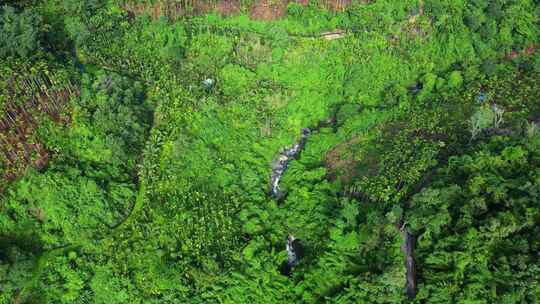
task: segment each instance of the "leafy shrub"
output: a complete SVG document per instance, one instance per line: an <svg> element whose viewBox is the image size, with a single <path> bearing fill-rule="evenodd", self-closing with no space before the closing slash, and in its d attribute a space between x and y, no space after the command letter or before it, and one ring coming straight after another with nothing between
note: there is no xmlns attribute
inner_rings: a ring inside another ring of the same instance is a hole
<svg viewBox="0 0 540 304"><path fill-rule="evenodd" d="M27 10L17 13L14 8L7 6L0 7L0 57L13 56L17 56L25 58L35 55L41 48L41 36L40 27L42 27L42 18L34 12Z"/></svg>
<svg viewBox="0 0 540 304"><path fill-rule="evenodd" d="M254 73L246 69L236 65L226 65L220 72L220 77L221 81L220 86L224 94L230 97L238 97L248 92L248 90L256 85L256 81Z"/></svg>
<svg viewBox="0 0 540 304"><path fill-rule="evenodd" d="M460 72L458 71L454 71L449 74L448 84L449 88L454 89L460 88L462 86L463 82L463 78Z"/></svg>
<svg viewBox="0 0 540 304"><path fill-rule="evenodd" d="M82 61L71 75L81 87L81 98L74 100L69 127L62 128L43 123L38 127L52 158L46 172L33 172L9 186L0 202L0 231L16 238L27 232L47 246L74 244L67 249L44 255L35 269L28 261L35 257L25 252L6 264L4 250L0 255L0 284L9 294L0 300L14 302L18 288L37 297L21 297L21 302L74 303L405 303L401 224L417 234L419 292L416 302L537 302L538 258L536 192L539 142L533 129L525 143L498 136L485 148L480 141L468 142L467 128L502 127L519 127L539 116L537 64L524 69L522 58L509 62L504 58L509 52L523 50L538 40L535 1L380 0L354 5L343 14L319 9L314 1L307 7L289 4L289 17L269 23L251 20L245 15L225 19L215 14L168 21L132 15L117 5L119 1L34 1L38 8L59 19L55 26L66 29L76 46L73 53L51 51L49 59L71 68L71 61ZM279 203L267 196L271 165L280 150L296 142L302 127L313 129L299 158L292 161L281 181L289 196ZM277 268L287 258L283 238L292 233L304 242L307 254L289 278L280 275ZM472 119L477 96L496 102L509 112L494 108ZM169 11L208 2L158 0L153 8ZM330 41L316 36L323 31L346 29L344 37ZM201 79L215 79L217 90L202 90ZM148 98L156 107L156 122L152 122ZM419 84L411 95L406 88L420 78ZM64 50L71 50L72 41L66 41ZM9 80L0 85L9 90Z"/></svg>
<svg viewBox="0 0 540 304"><path fill-rule="evenodd" d="M233 50L233 45L231 41L222 36L207 34L203 34L201 35L197 35L191 42L191 47L188 53L188 57L192 60L194 65L200 69L202 73L206 73L208 75L213 75L222 67L226 65L227 61Z"/></svg>
<svg viewBox="0 0 540 304"><path fill-rule="evenodd" d="M292 2L290 3L289 3L287 8L287 12L289 16L297 18L301 16L304 10L304 6L303 6L298 3Z"/></svg>
<svg viewBox="0 0 540 304"><path fill-rule="evenodd" d="M409 98L408 97L408 92L406 88L399 84L394 84L384 91L383 96L383 105L388 106L396 105L398 104L407 102Z"/></svg>
<svg viewBox="0 0 540 304"><path fill-rule="evenodd" d="M471 134L471 139L475 139L481 132L490 127L499 128L503 120L504 109L501 108L496 105L490 106L483 106L478 109L469 120L469 130Z"/></svg>
<svg viewBox="0 0 540 304"><path fill-rule="evenodd" d="M126 160L132 155L141 150L149 126L151 122L151 109L145 102L145 98L142 86L139 82L133 82L127 78L115 74L101 73L94 79L88 76L84 78L82 96L76 107L76 118L78 122L91 130L95 134L99 134L106 146L113 151L112 154L121 159Z"/></svg>
<svg viewBox="0 0 540 304"><path fill-rule="evenodd" d="M510 140L496 137L467 154L451 158L448 164L438 172L433 184L412 199L411 210L407 212L407 221L418 238L417 254L422 271L419 283L421 287L417 299L464 301L470 299L492 302L538 302L539 288L533 281L539 275L538 258L530 253L539 250L540 243L534 240L538 230L537 220L540 212L535 203L538 199L537 191L533 190L537 174L531 174L531 169L538 166L538 150L539 136L530 138ZM484 287L486 282L491 282L491 287L497 289L495 294Z"/></svg>

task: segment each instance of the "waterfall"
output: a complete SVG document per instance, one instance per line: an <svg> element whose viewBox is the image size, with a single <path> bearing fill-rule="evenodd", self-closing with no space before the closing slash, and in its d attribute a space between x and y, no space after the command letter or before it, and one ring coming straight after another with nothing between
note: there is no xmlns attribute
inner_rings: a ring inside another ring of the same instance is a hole
<svg viewBox="0 0 540 304"><path fill-rule="evenodd" d="M279 184L281 179L287 168L291 160L297 158L301 151L304 147L308 137L309 137L312 131L308 128L303 128L301 136L299 141L295 143L292 147L283 149L280 153L278 158L272 164L272 168L270 188L270 195L276 199L281 200L286 194L286 192L282 192L279 188Z"/></svg>

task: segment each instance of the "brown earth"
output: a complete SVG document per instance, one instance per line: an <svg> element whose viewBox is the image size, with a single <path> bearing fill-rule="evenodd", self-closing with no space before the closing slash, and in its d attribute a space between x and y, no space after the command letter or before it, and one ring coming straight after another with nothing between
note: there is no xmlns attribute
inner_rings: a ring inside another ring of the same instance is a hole
<svg viewBox="0 0 540 304"><path fill-rule="evenodd" d="M260 0L254 2L250 8L250 17L255 20L273 20L281 18L285 16L287 11L288 0Z"/></svg>
<svg viewBox="0 0 540 304"><path fill-rule="evenodd" d="M241 0L223 0L213 1L207 0L203 1L199 0L192 0L191 3L184 3L184 6L180 3L170 0L158 0L153 3L133 3L128 0L121 5L128 13L131 18L147 12L154 20L164 16L174 20L187 15L201 15L216 11L223 16L231 16L239 14L242 9ZM297 3L306 7L310 2L310 0L254 0L248 9L250 17L256 20L275 20L284 17L287 11L287 7L289 3ZM342 11L354 3L356 0L325 0L321 6L334 11ZM362 3L370 2L367 0L358 0Z"/></svg>
<svg viewBox="0 0 540 304"><path fill-rule="evenodd" d="M0 120L0 164L3 169L1 178L6 182L10 182L21 176L28 167L31 166L40 170L46 167L50 158L50 154L39 140L37 133L39 123L46 117L48 117L58 124L66 124L70 123L69 112L67 105L71 97L79 95L79 91L74 87L67 87L69 88L58 90L43 90L39 92L22 105L17 105L10 103L4 106L3 112L3 116ZM0 184L0 192L2 191Z"/></svg>
<svg viewBox="0 0 540 304"><path fill-rule="evenodd" d="M185 15L201 15L216 11L223 16L230 16L238 14L240 12L241 8L240 0L221 0L216 2L214 1L192 1L192 3L184 4L168 0L158 0L152 4L150 3L137 3L125 2L122 6L128 13L129 17L133 17L147 13L155 20L163 16L164 16L172 20L176 20Z"/></svg>
<svg viewBox="0 0 540 304"><path fill-rule="evenodd" d="M527 57L533 54L538 50L537 46L533 45L529 45L528 47L523 50L519 51L513 51L506 56L506 59L510 60L521 56Z"/></svg>
<svg viewBox="0 0 540 304"><path fill-rule="evenodd" d="M352 4L352 0L327 0L326 2L325 0L324 7L326 8L335 11L342 11L344 10Z"/></svg>
<svg viewBox="0 0 540 304"><path fill-rule="evenodd" d="M199 1L195 3L194 2L192 14L195 15L200 15L209 13L213 10L213 6L211 3L203 1Z"/></svg>
<svg viewBox="0 0 540 304"><path fill-rule="evenodd" d="M224 1L219 1L217 5L217 10L221 16L233 16L239 14L241 10L241 5L239 0L222 0Z"/></svg>
<svg viewBox="0 0 540 304"><path fill-rule="evenodd" d="M354 157L354 151L353 147L360 143L363 139L359 136L357 136L346 142L337 145L331 150L327 153L325 159L325 163L327 170L328 174L328 178L333 181L337 179L341 180L343 182L349 182L356 174L356 166L357 162Z"/></svg>

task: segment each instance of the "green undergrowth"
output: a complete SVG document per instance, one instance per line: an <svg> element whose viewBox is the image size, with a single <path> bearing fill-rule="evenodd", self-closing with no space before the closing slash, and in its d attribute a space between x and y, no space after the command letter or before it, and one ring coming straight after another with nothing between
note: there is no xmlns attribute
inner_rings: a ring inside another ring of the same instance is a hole
<svg viewBox="0 0 540 304"><path fill-rule="evenodd" d="M381 1L356 5L340 14L290 4L287 18L272 22L252 21L245 15L227 18L213 14L174 21L130 16L112 1L44 1L31 7L55 30L36 35L44 42L63 41L55 50L45 43L27 45L49 55L23 59L10 48L10 56L38 67L40 61L63 62L81 93L69 101L69 123L57 124L44 118L35 129L36 137L52 155L46 168L29 169L0 194L0 303L325 303L359 303L534 302L538 296L534 235L538 217L535 205L538 185L537 129L539 56L529 48L538 43L538 5L532 0L513 1L415 1ZM272 164L283 149L298 141L303 127L313 130L298 158L291 161L279 186L288 194L279 202L269 195ZM400 227L417 237L418 296L412 300L405 294L405 270ZM307 253L290 277L279 274L279 265L286 260L285 237L290 233L302 240ZM344 37L332 40L316 37L319 32L345 30ZM9 76L2 76L2 88L9 85ZM202 85L205 79L213 79L213 86ZM39 30L38 22L27 25Z"/></svg>

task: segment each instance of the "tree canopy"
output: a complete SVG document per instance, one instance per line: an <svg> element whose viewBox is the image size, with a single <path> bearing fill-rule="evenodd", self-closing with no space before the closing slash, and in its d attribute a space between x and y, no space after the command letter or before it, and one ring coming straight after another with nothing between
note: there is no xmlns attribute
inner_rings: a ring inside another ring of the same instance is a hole
<svg viewBox="0 0 540 304"><path fill-rule="evenodd" d="M540 107L539 2L530 0L278 1L254 0L242 1L34 0L10 1L0 9L0 263L0 303L536 303L540 301L538 238L540 218ZM287 276L280 271L291 260L286 243L294 237L304 249ZM274 196L271 189L280 189L283 195Z"/></svg>

